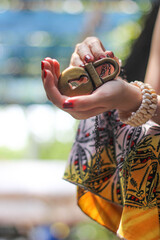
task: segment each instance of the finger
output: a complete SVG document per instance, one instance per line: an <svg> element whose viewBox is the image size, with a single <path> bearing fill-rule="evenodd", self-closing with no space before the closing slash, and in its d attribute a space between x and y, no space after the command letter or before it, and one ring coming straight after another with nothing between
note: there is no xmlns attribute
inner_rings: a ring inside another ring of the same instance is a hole
<svg viewBox="0 0 160 240"><path fill-rule="evenodd" d="M105 49L103 45L100 40L95 38L96 39L92 39L89 43L88 41L88 45L91 51L93 56L94 56L95 60L97 60L105 57L106 56L105 53Z"/></svg>
<svg viewBox="0 0 160 240"><path fill-rule="evenodd" d="M55 59L53 59L49 57L45 58L45 59L51 66L51 70L53 74L55 73L58 79L60 75L60 66L59 62Z"/></svg>
<svg viewBox="0 0 160 240"><path fill-rule="evenodd" d="M49 98L50 101L58 107L62 109L63 109L62 107L62 103L65 101L67 97L60 94L60 93L57 88L55 84L55 80L56 81L58 80L54 78L57 78L55 74L54 76L49 70L45 70L44 82L44 86L46 93Z"/></svg>
<svg viewBox="0 0 160 240"><path fill-rule="evenodd" d="M99 101L98 94L96 94L92 93L91 95L87 95L74 97L66 99L66 100L63 104L63 108L65 109L69 108L74 111L82 111L82 112L90 110L96 107L100 107L100 103Z"/></svg>
<svg viewBox="0 0 160 240"><path fill-rule="evenodd" d="M41 75L43 83L44 81L44 70L47 69L45 70L50 70L51 72L51 67L50 63L44 60L42 61L41 62Z"/></svg>
<svg viewBox="0 0 160 240"><path fill-rule="evenodd" d="M70 66L77 66L84 67L84 64L79 55L78 55L75 51L72 55L70 63Z"/></svg>
<svg viewBox="0 0 160 240"><path fill-rule="evenodd" d="M53 62L51 58L49 57L45 57L47 58L43 59L49 63L51 68L51 72L53 73L53 68L54 70L53 66Z"/></svg>
<svg viewBox="0 0 160 240"><path fill-rule="evenodd" d="M88 45L83 42L84 43L78 44L77 44L75 49L75 53L78 54L80 58L83 63L86 63L94 61L94 57Z"/></svg>
<svg viewBox="0 0 160 240"><path fill-rule="evenodd" d="M47 57L44 61L41 62L43 62L42 65L43 70L45 69L50 70L53 75L53 76L56 75L56 77L54 77L54 81L56 86L58 85L58 79L60 75L60 66L59 62L55 59L52 59ZM41 77L42 75L42 79L44 82L44 73L42 70Z"/></svg>
<svg viewBox="0 0 160 240"><path fill-rule="evenodd" d="M112 58L114 58L115 57L113 52L111 51L107 51L109 50L105 51L106 56Z"/></svg>
<svg viewBox="0 0 160 240"><path fill-rule="evenodd" d="M60 76L60 66L59 62L55 59L52 59L52 64L53 72L52 73L54 77L55 81L56 88L58 85L58 80Z"/></svg>
<svg viewBox="0 0 160 240"><path fill-rule="evenodd" d="M116 57L112 51L105 51L106 56L112 58L117 61L117 62L121 67L121 60L117 57Z"/></svg>

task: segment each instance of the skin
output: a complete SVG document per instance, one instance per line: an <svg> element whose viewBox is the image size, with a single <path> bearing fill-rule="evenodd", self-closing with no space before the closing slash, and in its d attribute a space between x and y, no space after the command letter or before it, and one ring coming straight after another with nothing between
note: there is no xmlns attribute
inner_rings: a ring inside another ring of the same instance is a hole
<svg viewBox="0 0 160 240"><path fill-rule="evenodd" d="M66 96L60 94L57 87L58 79L60 75L60 66L57 60L49 58L45 58L42 62L42 78L44 86L48 99L55 105L61 109L67 112L77 119L85 119L113 109L117 109L125 113L136 111L139 107L141 105L142 97L140 89L130 84L118 77L115 80L107 82L97 89L90 95L81 96L75 97L70 98ZM109 53L117 62L118 60L116 57L112 56L111 52L106 51L103 45L99 39L95 37L87 37L83 42L76 45L75 50L72 55L70 62L70 66L83 66L87 62L92 62L97 60L106 56L106 53ZM146 73L145 82L150 83L157 92L160 93L160 72L159 70L160 62L160 14L159 12L157 19L154 31L152 42L152 46L147 69ZM156 113L158 115L151 119L160 125L160 96L158 96L158 105ZM64 103L72 103L72 108L64 108Z"/></svg>
<svg viewBox="0 0 160 240"><path fill-rule="evenodd" d="M149 60L148 64L145 78L145 82L151 84L154 89L156 90L157 94L159 94L160 95L160 59L160 11L159 11L155 25L155 26L152 38L151 50L149 58Z"/></svg>

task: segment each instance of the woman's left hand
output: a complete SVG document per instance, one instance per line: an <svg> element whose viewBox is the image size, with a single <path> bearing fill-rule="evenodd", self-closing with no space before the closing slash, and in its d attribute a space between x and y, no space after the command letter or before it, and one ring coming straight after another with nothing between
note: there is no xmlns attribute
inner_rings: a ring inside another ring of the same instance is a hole
<svg viewBox="0 0 160 240"><path fill-rule="evenodd" d="M100 87L95 90L91 95L80 96L69 98L64 102L63 106L66 110L68 109L72 116L73 114L76 119L85 119L113 109L117 109L121 111L122 112L129 112L136 111L139 107L141 103L141 94L140 90L136 87L119 78L116 79L108 82L104 84Z"/></svg>
<svg viewBox="0 0 160 240"><path fill-rule="evenodd" d="M139 107L141 103L141 94L140 89L136 87L119 78L110 81L104 84L95 90L92 94L88 95L78 96L71 98L60 94L60 93L57 87L58 83L58 79L60 75L60 65L55 59L47 58L43 63L42 78L44 85L45 90L48 97L51 102L61 109L67 112L71 115L76 119L85 119L102 113L113 109L117 109L123 112L127 112L136 111Z"/></svg>

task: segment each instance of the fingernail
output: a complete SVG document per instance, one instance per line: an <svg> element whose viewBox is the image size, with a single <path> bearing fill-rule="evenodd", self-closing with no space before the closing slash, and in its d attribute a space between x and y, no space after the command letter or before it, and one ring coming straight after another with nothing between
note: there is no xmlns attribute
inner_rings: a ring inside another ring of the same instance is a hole
<svg viewBox="0 0 160 240"><path fill-rule="evenodd" d="M67 100L63 103L63 108L66 108L64 109L69 108L73 108L74 104L73 105L73 101L69 100L71 101Z"/></svg>
<svg viewBox="0 0 160 240"><path fill-rule="evenodd" d="M82 64L81 63L80 67L84 67L86 65Z"/></svg>
<svg viewBox="0 0 160 240"><path fill-rule="evenodd" d="M41 61L41 68L43 71L44 67L44 61Z"/></svg>
<svg viewBox="0 0 160 240"><path fill-rule="evenodd" d="M112 57L110 58L114 58L114 53L111 51L107 51L107 56Z"/></svg>
<svg viewBox="0 0 160 240"><path fill-rule="evenodd" d="M101 55L100 54L99 59L102 59L106 57L105 55Z"/></svg>
<svg viewBox="0 0 160 240"><path fill-rule="evenodd" d="M47 76L47 72L48 71L44 70L44 78L48 77Z"/></svg>
<svg viewBox="0 0 160 240"><path fill-rule="evenodd" d="M92 61L92 59L90 55L88 54L87 54L84 59L86 63L88 63Z"/></svg>

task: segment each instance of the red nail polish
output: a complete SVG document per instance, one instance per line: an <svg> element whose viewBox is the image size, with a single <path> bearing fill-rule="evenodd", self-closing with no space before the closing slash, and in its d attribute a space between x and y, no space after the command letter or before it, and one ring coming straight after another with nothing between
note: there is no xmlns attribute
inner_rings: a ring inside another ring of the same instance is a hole
<svg viewBox="0 0 160 240"><path fill-rule="evenodd" d="M44 70L44 78L48 77L47 76L47 72L48 71Z"/></svg>
<svg viewBox="0 0 160 240"><path fill-rule="evenodd" d="M45 62L41 61L41 68L43 71L44 67L44 63Z"/></svg>
<svg viewBox="0 0 160 240"><path fill-rule="evenodd" d="M63 108L73 108L73 101L69 100L71 101L65 101L63 104Z"/></svg>
<svg viewBox="0 0 160 240"><path fill-rule="evenodd" d="M81 63L80 67L84 67L86 65L82 64Z"/></svg>
<svg viewBox="0 0 160 240"><path fill-rule="evenodd" d="M114 58L114 53L111 51L107 51L107 56L112 57L110 58Z"/></svg>
<svg viewBox="0 0 160 240"><path fill-rule="evenodd" d="M87 63L91 62L92 59L90 55L88 54L87 54L84 59L86 63Z"/></svg>

